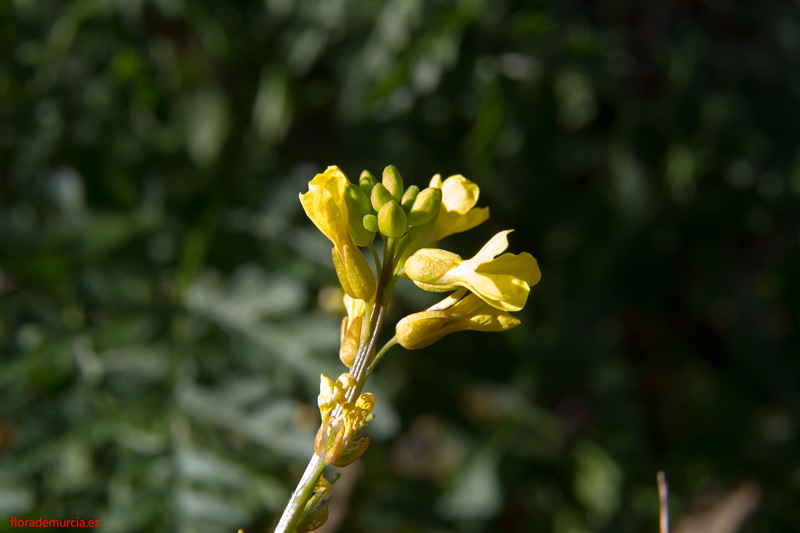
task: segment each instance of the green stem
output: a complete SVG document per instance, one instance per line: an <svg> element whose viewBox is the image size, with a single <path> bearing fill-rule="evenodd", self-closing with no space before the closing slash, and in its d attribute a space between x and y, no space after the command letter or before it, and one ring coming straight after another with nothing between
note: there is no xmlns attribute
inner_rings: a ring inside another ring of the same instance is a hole
<svg viewBox="0 0 800 533"><path fill-rule="evenodd" d="M319 479L324 469L325 464L319 456L315 453L312 457L297 487L290 498L279 523L275 530L275 533L293 533L296 526L308 501L311 497Z"/></svg>
<svg viewBox="0 0 800 533"><path fill-rule="evenodd" d="M385 244L383 263L378 262L381 266L376 292L369 315L369 334L366 341L362 338L355 360L351 369L351 374L357 381L356 386L348 390L346 400L351 403L360 395L375 364L369 365L370 355L374 352L377 341L385 316L389 294L393 285L393 265L391 251L392 247ZM274 533L293 533L305 507L326 465L315 452L308 465L305 472L287 505ZM334 418L340 413L341 408L337 407L332 416ZM378 358L382 356L388 348L384 346L380 353Z"/></svg>
<svg viewBox="0 0 800 533"><path fill-rule="evenodd" d="M376 355L374 359L370 363L367 369L367 377L369 377L377 364L381 359L389 350L389 349L398 344L397 337L395 336L386 343Z"/></svg>
<svg viewBox="0 0 800 533"><path fill-rule="evenodd" d="M376 274L380 273L382 268L382 264L377 251L372 241L369 241L368 247L372 254L375 265Z"/></svg>

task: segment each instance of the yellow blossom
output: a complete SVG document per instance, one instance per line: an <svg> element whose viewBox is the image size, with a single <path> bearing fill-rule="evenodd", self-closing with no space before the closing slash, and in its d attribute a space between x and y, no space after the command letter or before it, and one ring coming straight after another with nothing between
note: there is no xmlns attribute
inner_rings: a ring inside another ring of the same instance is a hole
<svg viewBox="0 0 800 533"><path fill-rule="evenodd" d="M330 410L323 414L323 420L315 440L315 451L323 460L327 464L349 464L364 452L368 443L368 439L350 446L353 439L362 428L368 425L371 418L370 414L375 404L375 397L370 393L365 393L361 395L355 404L344 401L344 391L338 403L341 409L334 420L329 420ZM344 390L355 385L355 381L350 374L342 374L347 377ZM338 384L333 384L334 388L338 388ZM326 387L331 386L327 382Z"/></svg>
<svg viewBox="0 0 800 533"><path fill-rule="evenodd" d="M374 293L376 285L374 277L367 261L351 238L348 220L348 210L344 196L349 181L338 167L330 166L324 173L318 174L309 184L309 193L300 194L300 200L307 215L317 227L334 245L332 252L333 262L344 291L352 297L365 300L370 299Z"/></svg>
<svg viewBox="0 0 800 533"><path fill-rule="evenodd" d="M460 175L449 176L444 182L438 173L430 182L430 186L440 188L442 192L442 200L438 215L430 233L424 241L423 246L429 246L450 235L466 231L479 225L489 218L489 208L475 208L479 195L479 187L474 183Z"/></svg>
<svg viewBox="0 0 800 533"><path fill-rule="evenodd" d="M396 327L397 342L407 349L418 349L430 345L446 335L458 331L468 330L491 331L504 331L514 327L521 322L507 312L488 304L473 294L460 298L467 291L461 288L457 293L425 311L407 316L400 321Z"/></svg>
<svg viewBox="0 0 800 533"><path fill-rule="evenodd" d="M318 397L318 405L324 422L336 405L340 405L345 403L345 393L356 384L355 378L348 373L342 373L335 383L321 373L320 386L320 393Z"/></svg>
<svg viewBox="0 0 800 533"><path fill-rule="evenodd" d="M531 287L540 281L541 274L536 261L530 254L524 253L517 255L509 253L496 257L508 247L507 235L510 231L497 233L472 259L464 260L459 256L443 250L427 248L418 251L407 260L404 267L406 275L422 289L434 292L442 292L464 287L493 307L507 311L519 311L525 304Z"/></svg>

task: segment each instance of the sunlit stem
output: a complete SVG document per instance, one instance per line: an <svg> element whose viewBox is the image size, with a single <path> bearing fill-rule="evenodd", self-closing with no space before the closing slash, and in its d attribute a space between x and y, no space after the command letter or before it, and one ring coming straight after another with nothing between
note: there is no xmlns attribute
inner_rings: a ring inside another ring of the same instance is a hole
<svg viewBox="0 0 800 533"><path fill-rule="evenodd" d="M360 394L376 363L391 346L385 345L371 363L370 356L374 353L377 341L384 319L390 293L396 279L392 274L394 268L392 251L394 243L391 239L389 243L384 242L384 253L383 262L379 261L374 246L370 246L376 261L376 267L380 264L380 272L375 296L368 307L369 321L367 325L368 335L362 337L356 357L350 372L356 380L356 386L348 390L346 397L347 402L353 402ZM274 533L293 533L307 503L311 497L325 466L321 458L315 453L310 460L305 472L292 495L276 528ZM341 412L341 407L337 407L332 415L332 419L336 419Z"/></svg>
<svg viewBox="0 0 800 533"><path fill-rule="evenodd" d="M389 349L398 344L396 336L395 336L386 343L376 355L369 365L367 371L367 378L371 374L375 367L381 359L389 350Z"/></svg>

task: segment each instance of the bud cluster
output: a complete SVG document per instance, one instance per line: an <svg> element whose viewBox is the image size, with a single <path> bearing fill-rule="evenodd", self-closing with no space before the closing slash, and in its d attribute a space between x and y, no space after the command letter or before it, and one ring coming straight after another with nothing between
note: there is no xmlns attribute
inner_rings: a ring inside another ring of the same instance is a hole
<svg viewBox="0 0 800 533"><path fill-rule="evenodd" d="M417 239L430 232L438 214L442 199L442 189L431 186L421 191L415 184L404 189L402 177L395 166L391 165L385 168L380 182L368 171L363 172L357 185L348 183L345 193L345 201L347 206L349 230L354 243L359 246L369 246L377 232L388 238L400 238L408 234L411 239Z"/></svg>

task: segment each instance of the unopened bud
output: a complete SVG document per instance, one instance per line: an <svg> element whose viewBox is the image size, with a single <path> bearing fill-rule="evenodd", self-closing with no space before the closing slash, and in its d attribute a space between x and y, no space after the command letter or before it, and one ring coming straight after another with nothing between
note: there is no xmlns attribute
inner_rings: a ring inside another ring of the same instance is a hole
<svg viewBox="0 0 800 533"><path fill-rule="evenodd" d="M376 212L380 210L382 206L394 199L392 195L382 183L377 183L373 188L371 194L371 204L373 208Z"/></svg>
<svg viewBox="0 0 800 533"><path fill-rule="evenodd" d="M401 205L408 216L410 212L416 198L419 193L419 187L415 185L412 185L407 188L402 198Z"/></svg>
<svg viewBox="0 0 800 533"><path fill-rule="evenodd" d="M368 171L364 170L360 177L359 183L359 187L363 191L367 198L370 198L372 190L376 183L378 183L377 179Z"/></svg>
<svg viewBox="0 0 800 533"><path fill-rule="evenodd" d="M400 202L403 196L404 187L403 186L403 181L397 168L393 165L388 165L383 172L382 183L398 203Z"/></svg>
<svg viewBox="0 0 800 533"><path fill-rule="evenodd" d="M407 316L399 321L396 326L396 336L399 344L408 349L417 349L422 348L431 344L446 334L441 332L448 319L446 313L439 311L426 311Z"/></svg>
<svg viewBox="0 0 800 533"><path fill-rule="evenodd" d="M378 214L378 220L380 232L387 237L400 237L406 233L408 226L406 214L398 204L393 200L383 205Z"/></svg>
<svg viewBox="0 0 800 533"><path fill-rule="evenodd" d="M452 268L457 266L463 259L459 256L451 252L439 249L429 248L423 248L407 259L404 266L405 273L411 280L423 283L434 283Z"/></svg>
<svg viewBox="0 0 800 533"><path fill-rule="evenodd" d="M364 216L362 221L363 227L367 230L371 232L375 232L379 229L377 216L373 214L369 214Z"/></svg>
<svg viewBox="0 0 800 533"><path fill-rule="evenodd" d="M374 238L374 233L366 229L363 224L363 217L372 211L370 202L359 187L349 183L344 194L345 203L348 210L348 224L352 240L356 246L367 246Z"/></svg>
<svg viewBox="0 0 800 533"><path fill-rule="evenodd" d="M425 224L436 217L440 208L442 197L442 190L434 187L429 187L420 192L416 198L409 214L409 224L412 226L420 226Z"/></svg>
<svg viewBox="0 0 800 533"><path fill-rule="evenodd" d="M342 254L335 248L332 249L332 256L336 272L343 289L350 297L362 300L370 300L375 291L376 283L369 264L358 249L353 250L350 246L344 245Z"/></svg>
<svg viewBox="0 0 800 533"><path fill-rule="evenodd" d="M349 211L354 211L362 217L372 212L370 201L359 186L348 183L344 195L346 204Z"/></svg>

